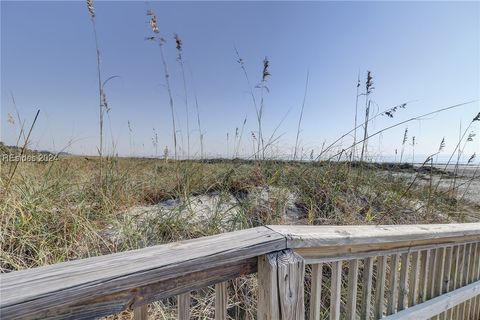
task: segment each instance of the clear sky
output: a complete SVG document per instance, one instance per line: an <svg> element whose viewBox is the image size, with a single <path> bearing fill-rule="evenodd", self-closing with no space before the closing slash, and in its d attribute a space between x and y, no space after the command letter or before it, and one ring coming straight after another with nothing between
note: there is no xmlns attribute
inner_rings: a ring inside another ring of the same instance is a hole
<svg viewBox="0 0 480 320"><path fill-rule="evenodd" d="M180 138L186 139L184 95L179 65L176 61L174 31L182 37L189 99L192 153L198 155L199 149L193 92L197 93L207 153L211 155L232 155L235 130L248 117L239 153L247 155L252 153L251 131L256 131L255 113L243 74L235 57L234 45L240 51L251 79L256 85L261 79L263 57L268 56L270 63L269 93L265 94L264 133L268 137L280 123L274 154L290 154L295 143L296 128L303 97L307 70L310 77L300 138L305 155L313 149L317 155L323 142L328 143L353 127L357 76L360 70L363 89L366 70L371 70L374 78L373 100L376 111L408 101L412 101L392 119L381 117L371 125L371 132L417 115L480 97L480 2L156 2L96 1L95 6L104 79L115 74L120 77L110 81L106 90L111 111L106 121L107 148L111 153L113 137L119 155L154 155L153 138L155 128L159 139L158 154L167 144L172 151L171 119L159 48L144 38L151 34L146 11L150 6L156 11L161 32L166 39L165 50L170 71ZM96 55L91 23L84 1L1 1L1 140L8 144L15 144L19 126L8 121L10 113L16 119L11 97L12 92L21 116L30 123L37 108L42 110L32 136L32 147L57 151L65 147L71 153L94 154L98 143L98 94L96 84ZM445 135L447 152L452 150L458 139L460 123L463 129L480 110L480 102L476 103L404 125L371 140L369 154L393 155L395 148L400 149L404 130L408 126L409 138L416 136L417 155L435 152ZM465 148L468 154L480 151L480 121L471 127L479 135ZM361 96L359 118L363 119L364 101ZM412 154L412 147L407 145L405 153ZM344 141L344 147L350 143L351 138ZM132 132L127 128L130 120Z"/></svg>

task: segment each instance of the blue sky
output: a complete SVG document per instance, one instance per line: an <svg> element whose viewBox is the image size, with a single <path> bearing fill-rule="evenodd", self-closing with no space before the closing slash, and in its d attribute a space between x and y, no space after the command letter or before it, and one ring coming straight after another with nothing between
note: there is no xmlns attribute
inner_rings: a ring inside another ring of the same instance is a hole
<svg viewBox="0 0 480 320"><path fill-rule="evenodd" d="M246 155L252 154L251 131L256 131L255 113L243 74L235 58L234 45L240 50L252 82L258 83L261 78L262 60L267 55L271 63L268 85L270 92L265 95L264 133L269 136L281 122L276 134L280 136L271 152L279 155L290 154L293 148L307 70L310 78L300 138L305 154L319 151L323 142L329 143L353 127L357 77L359 70L363 83L368 69L372 71L376 88L371 96L378 111L407 101L413 101L393 119L381 117L371 125L371 132L405 119L443 107L480 98L480 4L476 2L159 2L96 1L95 6L104 77L119 75L106 88L111 111L106 121L107 150L112 151L112 137L119 155L153 155L152 137L154 128L159 138L159 154L167 144L172 151L171 120L159 49L154 43L144 40L150 33L146 11L150 6L156 11L161 32L166 39L165 50L170 70L177 117L182 137L186 140L185 111L182 80L172 35L177 32L184 42L183 53L187 66L192 152L198 155L199 150L193 92L197 93L202 123L205 133L205 147L208 155L231 155L235 130L248 117L240 153ZM8 123L8 113L15 115L10 93L14 94L21 117L31 121L37 108L42 111L33 133L32 147L57 151L64 148L72 153L95 154L98 143L98 104L94 39L86 6L83 1L1 1L1 26L1 141L14 145L18 131L18 121L14 124ZM435 152L443 136L447 141L446 153L454 147L458 139L460 123L463 129L480 110L480 102L408 124L409 137L416 136L417 155ZM372 139L369 144L369 154L389 156L401 147L405 125ZM474 142L467 144L466 155L480 150L479 122L472 127L479 135ZM360 116L362 120L364 101L360 99ZM133 129L130 135L127 125L129 120ZM410 157L412 147L408 146L405 151ZM349 145L351 139L345 139L344 146Z"/></svg>

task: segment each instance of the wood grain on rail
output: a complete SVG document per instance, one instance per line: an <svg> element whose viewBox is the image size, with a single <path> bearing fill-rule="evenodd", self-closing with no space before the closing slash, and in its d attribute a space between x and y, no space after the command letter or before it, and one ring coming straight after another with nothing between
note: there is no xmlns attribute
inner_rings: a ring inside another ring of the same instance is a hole
<svg viewBox="0 0 480 320"><path fill-rule="evenodd" d="M284 249L286 243L284 237L265 227L250 229L141 249L63 263L0 275L1 289L0 315L2 319L19 318L25 319L46 318L73 318L77 319L97 317L114 313L152 301L163 296L177 294L256 271L256 257L269 252Z"/></svg>

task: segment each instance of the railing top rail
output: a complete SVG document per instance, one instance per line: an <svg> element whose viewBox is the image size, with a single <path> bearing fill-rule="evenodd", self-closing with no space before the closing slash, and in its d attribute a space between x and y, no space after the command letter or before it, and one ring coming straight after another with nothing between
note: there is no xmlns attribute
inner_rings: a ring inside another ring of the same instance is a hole
<svg viewBox="0 0 480 320"><path fill-rule="evenodd" d="M287 240L287 247L292 249L299 248L307 248L327 246L337 246L360 245L383 244L399 242L417 242L421 241L434 243L438 240L447 238L459 238L480 236L480 223L463 223L459 224L428 224L406 225L359 225L337 226L307 226L301 225L295 226L281 225L269 226L267 227L285 236Z"/></svg>
<svg viewBox="0 0 480 320"><path fill-rule="evenodd" d="M212 276L220 278L229 275L233 277L242 270L234 267L251 268L245 260L273 251L284 249L286 242L283 236L265 227L251 229L233 232L113 254L68 262L4 274L0 276L0 308L2 316L6 316L15 309L22 309L21 318L25 318L55 309L59 313L83 304L96 305L94 312L111 314L149 298L153 295L147 286L173 278L175 288L159 288L156 290L173 290L179 286L178 278L208 269L221 268L214 273L197 275L190 282L200 281L205 285L214 280ZM79 319L85 315L78 315Z"/></svg>
<svg viewBox="0 0 480 320"><path fill-rule="evenodd" d="M5 317L30 318L60 317L66 313L75 318L85 318L116 313L130 307L135 307L157 299L193 290L256 271L257 263L256 257L274 251L290 248L347 247L358 245L367 247L371 244L380 245L395 243L403 243L407 245L418 245L418 242L441 243L447 241L459 241L473 238L480 239L480 223L433 225L351 226L273 226L261 227L119 253L85 259L9 273L0 275L0 315Z"/></svg>

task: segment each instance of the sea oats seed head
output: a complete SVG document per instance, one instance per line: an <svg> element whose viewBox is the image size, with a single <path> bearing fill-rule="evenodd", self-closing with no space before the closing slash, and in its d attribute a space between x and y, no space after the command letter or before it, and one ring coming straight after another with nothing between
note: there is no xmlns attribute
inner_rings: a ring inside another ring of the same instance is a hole
<svg viewBox="0 0 480 320"><path fill-rule="evenodd" d="M87 8L92 19L95 18L95 10L93 2L93 0L86 0Z"/></svg>
<svg viewBox="0 0 480 320"><path fill-rule="evenodd" d="M408 128L405 129L405 130L403 139L402 144L405 144L407 142L408 136Z"/></svg>
<svg viewBox="0 0 480 320"><path fill-rule="evenodd" d="M150 26L153 32L157 34L159 33L159 30L157 22L157 18L155 14L152 10L148 10L147 12L147 16L150 16Z"/></svg>
<svg viewBox="0 0 480 320"><path fill-rule="evenodd" d="M469 159L467 164L469 164L474 161L474 160L476 157L476 153L473 153L471 157Z"/></svg>
<svg viewBox="0 0 480 320"><path fill-rule="evenodd" d="M266 81L266 78L271 75L269 72L269 67L270 61L269 63L268 57L265 57L263 61L263 68L262 77L262 81Z"/></svg>
<svg viewBox="0 0 480 320"><path fill-rule="evenodd" d="M176 44L176 48L180 53L182 50L182 46L183 42L182 41L177 33L174 33L174 37Z"/></svg>
<svg viewBox="0 0 480 320"><path fill-rule="evenodd" d="M472 120L472 122L476 121L480 121L480 112L479 112L476 117Z"/></svg>
<svg viewBox="0 0 480 320"><path fill-rule="evenodd" d="M7 122L11 124L15 124L15 121L13 117L9 112L8 115L7 113L8 118Z"/></svg>
<svg viewBox="0 0 480 320"><path fill-rule="evenodd" d="M101 98L102 108L103 106L108 113L110 111L110 107L109 109L108 104L105 91L103 90L102 89Z"/></svg>
<svg viewBox="0 0 480 320"><path fill-rule="evenodd" d="M369 94L371 93L374 88L373 85L373 78L371 72L372 71L367 71L367 75L366 88L366 93Z"/></svg>
<svg viewBox="0 0 480 320"><path fill-rule="evenodd" d="M445 147L445 137L443 137L439 147L438 152L444 151L443 150Z"/></svg>
<svg viewBox="0 0 480 320"><path fill-rule="evenodd" d="M469 142L473 141L473 138L477 135L473 132L472 132L468 135L467 142Z"/></svg>

